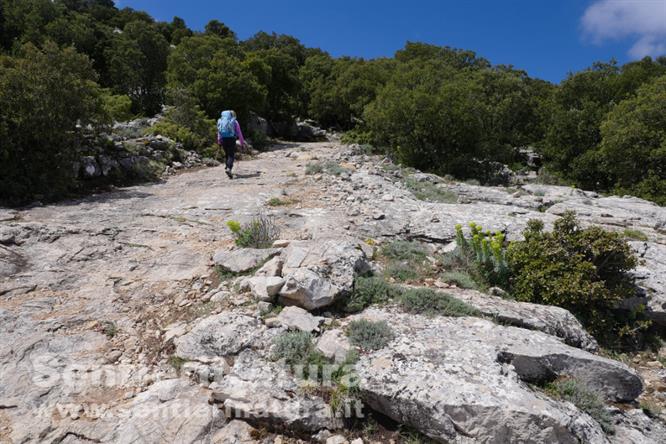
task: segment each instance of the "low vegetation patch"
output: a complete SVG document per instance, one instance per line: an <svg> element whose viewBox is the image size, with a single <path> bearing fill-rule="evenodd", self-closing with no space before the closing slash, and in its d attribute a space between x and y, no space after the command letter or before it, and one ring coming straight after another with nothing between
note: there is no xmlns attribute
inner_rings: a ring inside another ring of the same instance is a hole
<svg viewBox="0 0 666 444"><path fill-rule="evenodd" d="M287 206L292 205L298 203L298 201L294 199L286 198L285 199L277 197L273 197L267 201L267 205L272 207Z"/></svg>
<svg viewBox="0 0 666 444"><path fill-rule="evenodd" d="M437 186L438 185L426 181L420 182L409 176L404 182L406 187L412 192L417 199L428 202L449 203L457 203L458 199L458 195L456 193Z"/></svg>
<svg viewBox="0 0 666 444"><path fill-rule="evenodd" d="M412 313L428 315L459 316L480 316L480 312L475 308L448 294L425 288L410 288L403 291L398 298L399 305L406 311Z"/></svg>
<svg viewBox="0 0 666 444"><path fill-rule="evenodd" d="M380 250L380 258L385 265L385 275L400 282L417 281L432 274L432 270L427 260L428 254L424 247L417 242L409 241L395 240L383 246Z"/></svg>
<svg viewBox="0 0 666 444"><path fill-rule="evenodd" d="M345 303L343 310L349 313L359 312L368 306L376 304L383 304L389 302L396 295L397 290L383 279L379 277L359 277L355 279L353 291Z"/></svg>
<svg viewBox="0 0 666 444"><path fill-rule="evenodd" d="M280 234L280 230L271 216L260 215L247 224L243 225L236 221L228 221L227 226L233 234L235 238L235 242L237 246L247 248L270 248L275 240L279 238Z"/></svg>
<svg viewBox="0 0 666 444"><path fill-rule="evenodd" d="M348 170L339 165L337 162L331 161L327 161L325 162L311 162L306 165L306 169L305 171L306 175L324 174L328 174L338 176L344 173L348 172Z"/></svg>
<svg viewBox="0 0 666 444"><path fill-rule="evenodd" d="M607 410L604 402L599 394L589 388L584 384L574 379L563 379L552 382L546 386L546 391L551 397L570 402L597 421L606 433L613 433L614 429L610 415Z"/></svg>
<svg viewBox="0 0 666 444"><path fill-rule="evenodd" d="M642 241L646 241L648 240L648 236L646 234L639 230L626 228L623 232L624 237L628 239Z"/></svg>
<svg viewBox="0 0 666 444"><path fill-rule="evenodd" d="M385 321L374 322L363 319L355 321L352 321L347 328L346 333L351 343L352 344L359 347L364 350L378 350L384 347L394 338L394 334L392 330Z"/></svg>
<svg viewBox="0 0 666 444"><path fill-rule="evenodd" d="M479 284L475 281L473 276L468 272L456 270L457 271L451 271L443 272L440 276L440 280L446 283L451 284L464 289L479 289Z"/></svg>

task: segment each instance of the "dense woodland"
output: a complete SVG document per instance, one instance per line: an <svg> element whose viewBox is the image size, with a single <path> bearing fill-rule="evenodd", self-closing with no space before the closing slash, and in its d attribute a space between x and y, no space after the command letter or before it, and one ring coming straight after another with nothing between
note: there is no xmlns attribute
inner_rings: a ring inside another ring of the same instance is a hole
<svg viewBox="0 0 666 444"><path fill-rule="evenodd" d="M471 51L409 42L391 58L368 60L347 57L334 58L321 49L307 48L294 37L260 32L243 42L222 22L212 19L202 32L194 32L177 16L169 23L156 21L147 14L127 8L117 10L112 0L0 0L0 202L21 204L39 195L47 199L67 194L75 180L71 167L86 131L103 133L114 120L126 120L136 116L151 116L172 104L157 129L193 150L206 150L214 140L214 121L222 109L235 109L244 124L253 112L275 123L285 123L297 118L311 118L323 126L346 132L345 139L372 145L400 162L423 170L486 182L492 165L498 162L521 168L520 147L531 147L543 156L549 180L609 193L634 194L666 205L666 57L644 59L621 66L613 61L593 63L588 69L571 74L557 86L509 66L495 65Z"/></svg>

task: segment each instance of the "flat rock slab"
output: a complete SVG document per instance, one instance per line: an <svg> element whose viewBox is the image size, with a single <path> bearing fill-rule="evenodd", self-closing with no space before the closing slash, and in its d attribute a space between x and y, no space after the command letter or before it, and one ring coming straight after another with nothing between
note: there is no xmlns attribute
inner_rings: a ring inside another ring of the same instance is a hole
<svg viewBox="0 0 666 444"><path fill-rule="evenodd" d="M642 383L635 373L624 365L563 344L557 339L542 333L514 327L504 327L479 318L426 317L375 309L370 309L350 318L387 321L397 335L384 349L363 356L357 365L363 399L373 408L402 423L407 424L441 442L469 439L481 442L573 442L606 443L607 439L600 427L591 417L575 409L571 404L557 402L531 389L524 381L570 374L611 399L633 399L641 392Z"/></svg>
<svg viewBox="0 0 666 444"><path fill-rule="evenodd" d="M598 347L596 340L589 334L575 317L567 310L559 307L542 305L515 301L485 294L472 290L450 289L446 292L474 307L484 315L494 318L501 322L528 329L541 331L560 338L569 345L589 351L595 351Z"/></svg>
<svg viewBox="0 0 666 444"><path fill-rule="evenodd" d="M234 355L247 348L266 340L265 336L266 328L258 319L242 314L231 312L225 312L202 319L188 333L173 340L176 347L175 354L182 358L193 360L207 360Z"/></svg>
<svg viewBox="0 0 666 444"><path fill-rule="evenodd" d="M231 273L238 274L249 272L260 266L273 257L280 253L280 249L254 249L245 248L236 250L221 250L215 253L213 257L213 262L223 270Z"/></svg>

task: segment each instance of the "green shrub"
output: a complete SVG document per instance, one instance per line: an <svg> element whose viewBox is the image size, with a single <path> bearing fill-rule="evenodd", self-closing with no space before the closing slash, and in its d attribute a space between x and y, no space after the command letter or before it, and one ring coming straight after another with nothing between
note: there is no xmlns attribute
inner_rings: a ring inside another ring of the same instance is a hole
<svg viewBox="0 0 666 444"><path fill-rule="evenodd" d="M316 369L317 376L321 376L321 371L323 366L329 362L326 359L321 353L317 351L311 334L306 332L298 331L288 331L274 338L273 342L272 357L273 360L282 360L301 376L305 378L312 377L311 370Z"/></svg>
<svg viewBox="0 0 666 444"><path fill-rule="evenodd" d="M127 121L131 119L133 115L131 110L132 108L132 102L129 96L125 95L114 95L108 90L104 90L104 94L102 96L103 102L103 106L106 112L114 121L119 122Z"/></svg>
<svg viewBox="0 0 666 444"><path fill-rule="evenodd" d="M480 277L487 286L498 286L503 288L507 288L509 284L509 278L510 272L506 258L506 250L504 244L504 234L500 232L493 233L489 231L484 232L482 227L472 222L469 224L471 233L469 239L465 237L461 225L456 225L456 248L454 255L458 257L459 263L468 269L474 268L474 274Z"/></svg>
<svg viewBox="0 0 666 444"><path fill-rule="evenodd" d="M393 331L385 321L375 322L363 319L350 322L347 328L346 333L352 345L357 346L365 350L378 350L386 346L394 337Z"/></svg>
<svg viewBox="0 0 666 444"><path fill-rule="evenodd" d="M546 391L552 396L559 399L570 402L582 411L586 413L596 420L606 433L613 433L614 429L611 416L606 409L605 404L599 394L585 386L583 383L573 379L562 379L551 383L546 386Z"/></svg>
<svg viewBox="0 0 666 444"><path fill-rule="evenodd" d="M77 188L77 172L74 167L84 140L84 128L102 129L107 122L108 117L104 109L101 88L95 83L97 77L90 60L70 47L62 49L52 42L46 42L41 50L31 44L16 48L15 56L0 55L0 205L18 205L26 203L32 199L58 199Z"/></svg>
<svg viewBox="0 0 666 444"><path fill-rule="evenodd" d="M466 289L479 289L479 285L477 283L474 279L472 275L464 271L449 271L441 274L440 278L443 282L456 285L458 287Z"/></svg>
<svg viewBox="0 0 666 444"><path fill-rule="evenodd" d="M277 360L284 359L287 364L292 365L297 365L306 363L314 349L313 339L310 333L299 331L290 331L277 336L274 340L274 347L272 353L272 359Z"/></svg>
<svg viewBox="0 0 666 444"><path fill-rule="evenodd" d="M556 221L553 232L543 232L543 222L531 220L524 232L525 241L511 243L508 249L507 258L513 274L511 292L517 300L560 306L569 310L600 340L609 341L617 339L628 340L638 337L637 333L648 328L650 322L641 320L641 313L628 313L617 310L618 304L637 295L633 278L627 273L637 265L637 260L629 245L624 241L619 233L605 231L599 227L580 228L573 212L568 212Z"/></svg>
<svg viewBox="0 0 666 444"><path fill-rule="evenodd" d="M242 225L235 221L228 221L227 226L233 234L235 238L235 242L237 246L247 248L270 248L275 240L279 239L280 231L272 217L262 215L250 221L248 224Z"/></svg>
<svg viewBox="0 0 666 444"><path fill-rule="evenodd" d="M344 311L351 313L358 312L373 304L381 304L386 303L391 300L397 291L383 279L376 277L356 277L354 284L354 289L343 307Z"/></svg>
<svg viewBox="0 0 666 444"><path fill-rule="evenodd" d="M284 199L277 197L273 197L267 201L267 205L272 207L276 207L283 206L291 205L298 202L297 200L289 199Z"/></svg>
<svg viewBox="0 0 666 444"><path fill-rule="evenodd" d="M419 182L412 178L408 177L404 182L406 186L414 195L418 199L423 201L445 203L457 203L458 197L456 193L442 188L430 182Z"/></svg>
<svg viewBox="0 0 666 444"><path fill-rule="evenodd" d="M406 311L413 313L429 315L458 316L478 316L481 314L476 309L450 295L429 289L414 288L407 289L398 297L398 301L401 307Z"/></svg>

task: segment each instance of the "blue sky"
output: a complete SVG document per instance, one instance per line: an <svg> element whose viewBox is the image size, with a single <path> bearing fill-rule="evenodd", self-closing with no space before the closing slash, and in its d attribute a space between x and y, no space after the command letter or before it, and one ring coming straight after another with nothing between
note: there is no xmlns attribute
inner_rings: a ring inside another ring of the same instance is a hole
<svg viewBox="0 0 666 444"><path fill-rule="evenodd" d="M344 0L328 1L302 0L281 1L275 0L241 0L231 1L197 0L119 0L116 4L147 11L157 19L170 21L173 16L183 17L191 28L200 29L211 19L215 18L230 26L242 40L261 30L293 35L309 46L322 48L335 56L346 55L370 58L391 55L409 40L474 50L495 64L510 64L527 71L530 75L555 82L562 80L568 72L585 68L595 61L613 58L623 62L649 55L666 54L666 0L415 0L398 2L389 0Z"/></svg>

